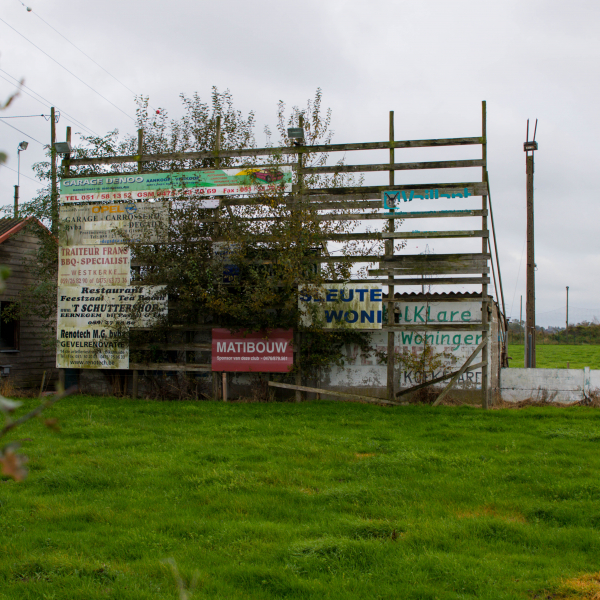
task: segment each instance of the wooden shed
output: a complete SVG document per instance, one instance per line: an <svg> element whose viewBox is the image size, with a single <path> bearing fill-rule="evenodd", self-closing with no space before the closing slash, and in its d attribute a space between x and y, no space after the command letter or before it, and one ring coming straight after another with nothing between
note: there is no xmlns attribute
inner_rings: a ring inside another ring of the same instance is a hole
<svg viewBox="0 0 600 600"><path fill-rule="evenodd" d="M24 219L0 218L0 265L9 267L11 272L0 294L0 378L10 377L12 383L16 388L40 386L45 371L47 380L56 377L55 360L55 350L42 344L42 339L46 339L52 324L50 320L21 315L16 318L12 317L19 302L30 286L36 282L33 267L36 260L36 254L40 246L39 232L50 233L37 219L31 218Z"/></svg>

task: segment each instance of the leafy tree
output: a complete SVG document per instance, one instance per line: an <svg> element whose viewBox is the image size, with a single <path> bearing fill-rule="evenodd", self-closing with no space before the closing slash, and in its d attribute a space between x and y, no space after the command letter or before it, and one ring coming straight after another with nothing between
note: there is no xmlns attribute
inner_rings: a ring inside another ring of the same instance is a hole
<svg viewBox="0 0 600 600"><path fill-rule="evenodd" d="M298 328L297 292L299 283L319 286L327 280L346 280L353 270L350 256L382 251L382 242L373 242L368 249L360 242L339 243L329 249L324 239L332 234L352 232L360 222L349 220L326 221L301 192L306 189L355 184L351 175L327 175L302 175L293 181L297 193L292 199L274 184L259 195L236 202L229 198L223 200L219 210L206 209L201 199L187 196L173 199L166 234L169 243L159 244L128 240L137 268L134 282L145 285L166 285L169 296L169 317L153 332L132 334L131 342L145 344L151 338L157 346L163 341L177 341L174 326L204 322L207 317L227 327L258 330L267 327ZM243 114L234 108L231 94L213 89L210 102L203 102L196 93L192 97L180 96L185 111L181 120L170 119L166 110L151 112L146 96L138 99L137 128L143 130L143 154L159 154L214 150L220 122L220 148L224 150L256 147L254 113ZM185 159L178 155L169 160L144 163L144 171L176 172L184 169L229 168L278 168L300 160L304 166L322 165L328 160L325 154L306 151L299 160L295 155L283 154L279 148L293 144L287 136L287 126L303 126L307 146L327 144L332 140L331 111L322 109L322 91L318 90L303 110L295 106L288 112L282 100L277 106L277 129L280 140L271 155L253 159L221 158ZM304 338L301 357L305 371L343 360L343 345L356 340L366 348L367 335L351 331L323 332L314 327ZM39 253L37 266L40 283L30 290L29 310L46 317L55 311L57 241L46 235ZM74 150L73 158L127 155L137 155L138 136L133 134L120 135L116 129L102 137L84 136L85 145ZM48 222L51 212L49 184L31 202L22 204L20 212ZM137 172L137 163L71 167L71 174L82 176L111 172ZM136 355L137 360L165 360L170 356L157 350L145 350ZM34 165L41 181L49 181L50 163L46 161ZM222 248L233 274L223 279ZM335 263L328 255L332 249L335 253Z"/></svg>

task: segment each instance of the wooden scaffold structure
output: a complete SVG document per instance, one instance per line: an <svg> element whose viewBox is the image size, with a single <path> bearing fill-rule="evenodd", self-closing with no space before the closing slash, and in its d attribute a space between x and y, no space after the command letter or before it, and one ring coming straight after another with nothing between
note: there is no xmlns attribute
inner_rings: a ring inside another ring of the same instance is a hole
<svg viewBox="0 0 600 600"><path fill-rule="evenodd" d="M295 157L296 182L288 201L290 208L306 202L322 221L359 221L380 226L378 231L329 234L323 237L322 243L373 240L383 241L385 250L382 255L360 255L349 257L354 264L377 265L368 270L368 278L350 279L348 283L373 283L387 285L387 322L382 324L387 333L387 401L395 404L398 397L426 386L450 380L435 403L440 401L464 371L482 368L481 403L486 409L490 404L490 382L489 363L491 297L489 293L490 271L498 271L497 298L503 296L495 238L491 240L488 216L493 222L487 164L486 105L482 102L482 134L475 137L411 140L395 140L394 113L390 112L388 141L306 146L296 145L276 149L281 156ZM394 351L397 332L411 330L417 331L438 330L481 331L482 339L470 357L458 371L401 391L394 378ZM454 288L461 286L477 286L482 310L480 323L399 324L395 310L395 291L405 287L422 285L424 275L430 278L427 283ZM143 154L143 132L139 131L138 153L134 155L63 159L64 178L75 177L69 169L84 167L101 168L115 164L136 165L138 173L148 173L144 166L150 163L194 161L213 158L215 168L226 158L253 160L274 155L273 147L221 150L218 131L215 149L206 151L156 154ZM472 239L481 241L480 251L448 254L399 254L394 251L395 241L420 240ZM183 361L178 363L131 364L134 397L137 393L139 372L144 370L197 372L211 370L211 363L187 363L187 351L210 351L210 343L180 342L164 348L178 351ZM446 183L395 184L395 172L478 168L480 175L474 180ZM397 162L398 150L419 148L453 148L465 146L480 147L480 157L471 159L443 160L424 162ZM368 185L310 188L305 185L306 176L341 174L363 174L388 172L388 185ZM319 165L306 166L303 159L307 154L353 153L357 151L389 151L389 161L383 163ZM437 224L436 219L460 219L474 217L481 219L479 228L446 230L433 227L424 231L406 231L396 227L397 222L421 218ZM448 209L441 211L407 211L398 209L413 194L426 198L448 198ZM222 197L215 215L218 221L220 213L248 203L245 198L237 197ZM453 207L452 198L481 198L478 206L466 210ZM182 333L211 329L215 324L181 324ZM339 258L325 253L318 257L318 263L335 263ZM506 323L504 318L499 320L501 341L505 339ZM302 389L309 390L298 377L294 388L299 396ZM383 209L382 199L391 204L396 200L396 208ZM481 358L477 363L473 362L481 352ZM501 359L505 363L505 350Z"/></svg>

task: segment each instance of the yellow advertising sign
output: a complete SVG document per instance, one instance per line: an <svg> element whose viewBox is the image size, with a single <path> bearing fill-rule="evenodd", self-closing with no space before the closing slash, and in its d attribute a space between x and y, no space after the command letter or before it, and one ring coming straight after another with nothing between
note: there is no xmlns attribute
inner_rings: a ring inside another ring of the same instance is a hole
<svg viewBox="0 0 600 600"><path fill-rule="evenodd" d="M153 325L156 321L167 314L168 304L165 286L98 287L58 287L57 306L57 368L114 369L127 369L129 365L129 352L127 334L130 327L145 327Z"/></svg>

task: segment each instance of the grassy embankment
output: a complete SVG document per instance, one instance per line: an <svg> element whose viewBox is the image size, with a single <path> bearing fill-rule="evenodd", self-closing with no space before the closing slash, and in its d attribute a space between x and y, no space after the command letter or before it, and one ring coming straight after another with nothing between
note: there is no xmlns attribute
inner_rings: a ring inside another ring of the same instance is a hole
<svg viewBox="0 0 600 600"><path fill-rule="evenodd" d="M30 457L30 477L22 483L0 482L0 600L38 599L113 598L128 600L177 598L175 586L165 559L172 556L186 580L197 570L200 579L194 598L219 599L331 598L350 599L380 598L425 599L592 598L600 589L594 579L589 581L590 596L581 595L586 574L600 571L600 410L588 408L534 408L483 412L475 408L381 407L339 403L275 404L226 404L210 402L149 402L76 396L66 399L50 411L61 420L62 430L55 434L36 422L16 431Z"/></svg>
<svg viewBox="0 0 600 600"><path fill-rule="evenodd" d="M588 345L536 345L536 363L538 368L567 368L567 362L570 368L579 369L586 367L593 369L600 369L600 345ZM524 368L524 345L509 344L508 349L508 356L512 357L510 363L510 367Z"/></svg>

